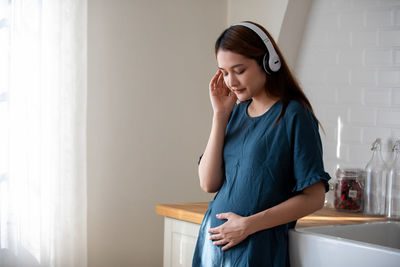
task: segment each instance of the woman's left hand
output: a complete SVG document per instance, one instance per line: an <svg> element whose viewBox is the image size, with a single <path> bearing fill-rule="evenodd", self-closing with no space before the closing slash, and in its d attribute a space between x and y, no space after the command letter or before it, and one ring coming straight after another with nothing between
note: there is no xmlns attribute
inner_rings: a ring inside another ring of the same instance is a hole
<svg viewBox="0 0 400 267"><path fill-rule="evenodd" d="M216 215L217 218L223 220L227 220L225 223L217 227L209 229L208 232L212 234L210 237L211 240L216 240L212 243L215 245L226 245L222 247L223 251L227 250L243 241L249 234L249 229L248 224L246 218L238 215L232 212L222 213Z"/></svg>

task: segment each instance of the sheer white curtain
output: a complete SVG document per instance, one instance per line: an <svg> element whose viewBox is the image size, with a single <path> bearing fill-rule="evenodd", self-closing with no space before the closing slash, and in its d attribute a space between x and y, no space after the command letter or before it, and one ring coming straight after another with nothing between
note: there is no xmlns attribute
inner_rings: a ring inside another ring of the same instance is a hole
<svg viewBox="0 0 400 267"><path fill-rule="evenodd" d="M87 0L0 0L0 266L15 267L53 266L78 267L87 266L86 201L86 45Z"/></svg>

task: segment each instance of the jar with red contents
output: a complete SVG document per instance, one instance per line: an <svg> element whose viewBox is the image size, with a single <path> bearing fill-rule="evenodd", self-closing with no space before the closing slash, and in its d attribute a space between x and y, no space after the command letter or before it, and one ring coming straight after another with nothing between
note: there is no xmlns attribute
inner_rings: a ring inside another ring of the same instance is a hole
<svg viewBox="0 0 400 267"><path fill-rule="evenodd" d="M354 212L358 212L362 211L363 207L363 200L364 180L365 172L361 169L341 169L339 168L336 173L336 177L337 179L335 185L335 196L334 205L337 210Z"/></svg>

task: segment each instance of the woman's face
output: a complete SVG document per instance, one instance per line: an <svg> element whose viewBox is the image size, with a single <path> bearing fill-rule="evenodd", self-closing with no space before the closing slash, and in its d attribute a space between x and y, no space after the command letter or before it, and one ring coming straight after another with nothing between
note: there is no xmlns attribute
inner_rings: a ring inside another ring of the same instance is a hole
<svg viewBox="0 0 400 267"><path fill-rule="evenodd" d="M222 71L225 83L231 91L235 93L239 101L242 102L252 98L262 97L266 95L265 87L266 79L266 74L262 68L257 64L256 60L248 58L244 56L228 50L224 50L220 49L217 54L217 61L219 69Z"/></svg>

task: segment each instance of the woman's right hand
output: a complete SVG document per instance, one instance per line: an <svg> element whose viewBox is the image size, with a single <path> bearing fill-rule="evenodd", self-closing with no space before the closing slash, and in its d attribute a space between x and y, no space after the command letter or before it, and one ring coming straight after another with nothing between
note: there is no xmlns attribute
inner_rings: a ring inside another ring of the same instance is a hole
<svg viewBox="0 0 400 267"><path fill-rule="evenodd" d="M232 92L229 89L225 83L223 78L223 74L221 70L218 70L210 82L209 86L210 96L211 101L214 112L214 114L224 114L229 116L233 109L236 103L237 99L236 95Z"/></svg>

